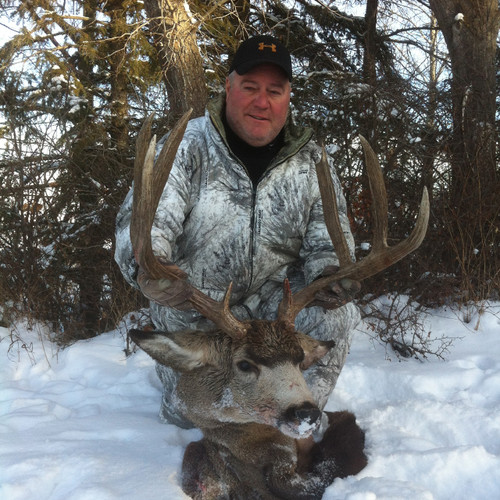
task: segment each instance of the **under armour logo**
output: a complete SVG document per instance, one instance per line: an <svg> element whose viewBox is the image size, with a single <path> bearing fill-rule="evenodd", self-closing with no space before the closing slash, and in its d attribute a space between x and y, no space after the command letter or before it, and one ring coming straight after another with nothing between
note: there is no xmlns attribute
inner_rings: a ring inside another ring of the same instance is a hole
<svg viewBox="0 0 500 500"><path fill-rule="evenodd" d="M263 51L265 47L266 48L269 48L273 51L271 52L276 52L276 45L274 44L267 45L262 42L259 44L258 50Z"/></svg>

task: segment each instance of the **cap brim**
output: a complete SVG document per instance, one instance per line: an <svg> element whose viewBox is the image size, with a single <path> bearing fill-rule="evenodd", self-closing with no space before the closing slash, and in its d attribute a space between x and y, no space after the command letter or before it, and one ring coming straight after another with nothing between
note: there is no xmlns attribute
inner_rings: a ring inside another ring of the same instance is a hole
<svg viewBox="0 0 500 500"><path fill-rule="evenodd" d="M287 77L290 82L292 80L292 76L290 72L284 67L280 64L276 62L276 59L259 58L258 60L252 61L248 61L239 65L235 70L239 75L243 75L247 73L252 69L257 66L263 64L272 64L280 68Z"/></svg>

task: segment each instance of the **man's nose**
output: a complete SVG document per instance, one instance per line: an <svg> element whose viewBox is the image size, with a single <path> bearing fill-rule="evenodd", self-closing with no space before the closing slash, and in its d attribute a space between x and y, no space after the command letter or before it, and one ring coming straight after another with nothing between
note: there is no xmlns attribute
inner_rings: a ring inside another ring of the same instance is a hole
<svg viewBox="0 0 500 500"><path fill-rule="evenodd" d="M254 101L254 105L262 109L265 108L269 107L269 100L266 92L264 91L260 91L255 97Z"/></svg>

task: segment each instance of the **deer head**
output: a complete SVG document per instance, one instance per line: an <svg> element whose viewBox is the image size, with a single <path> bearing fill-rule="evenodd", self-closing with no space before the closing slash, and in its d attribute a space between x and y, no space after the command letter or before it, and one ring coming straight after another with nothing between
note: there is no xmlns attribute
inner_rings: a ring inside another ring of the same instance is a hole
<svg viewBox="0 0 500 500"><path fill-rule="evenodd" d="M183 403L183 412L197 426L203 429L212 428L228 422L235 424L259 423L271 426L291 437L298 438L308 436L316 427L320 414L301 372L326 354L335 342L323 342L315 340L278 321L253 320L244 323L246 334L242 337L228 335L219 329L207 332L193 331L169 333L130 331L131 339L157 361L182 373L176 392Z"/></svg>

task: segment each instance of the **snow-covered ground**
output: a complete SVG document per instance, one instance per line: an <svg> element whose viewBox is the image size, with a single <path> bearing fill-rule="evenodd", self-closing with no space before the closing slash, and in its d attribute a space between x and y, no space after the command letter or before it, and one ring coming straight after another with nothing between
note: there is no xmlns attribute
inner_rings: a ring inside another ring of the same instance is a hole
<svg viewBox="0 0 500 500"><path fill-rule="evenodd" d="M179 485L181 461L186 444L201 437L199 430L188 431L160 423L157 416L161 392L152 361L143 351L125 357L125 332L118 330L88 341L81 341L64 350L58 350L39 333L18 325L16 334L22 338L28 351L18 342L13 344L8 329L0 328L0 499L5 500L171 500L186 498ZM327 408L332 410L346 408L355 413L361 426L366 430L369 465L357 476L335 481L326 491L323 499L409 499L478 500L500 499L500 303L488 304L482 316L473 317L467 325L461 322L462 313L450 308L436 309L424 320L433 337L455 337L445 362L432 357L424 363L414 359L400 361L382 345L370 339L366 325L357 333L346 365Z"/></svg>

